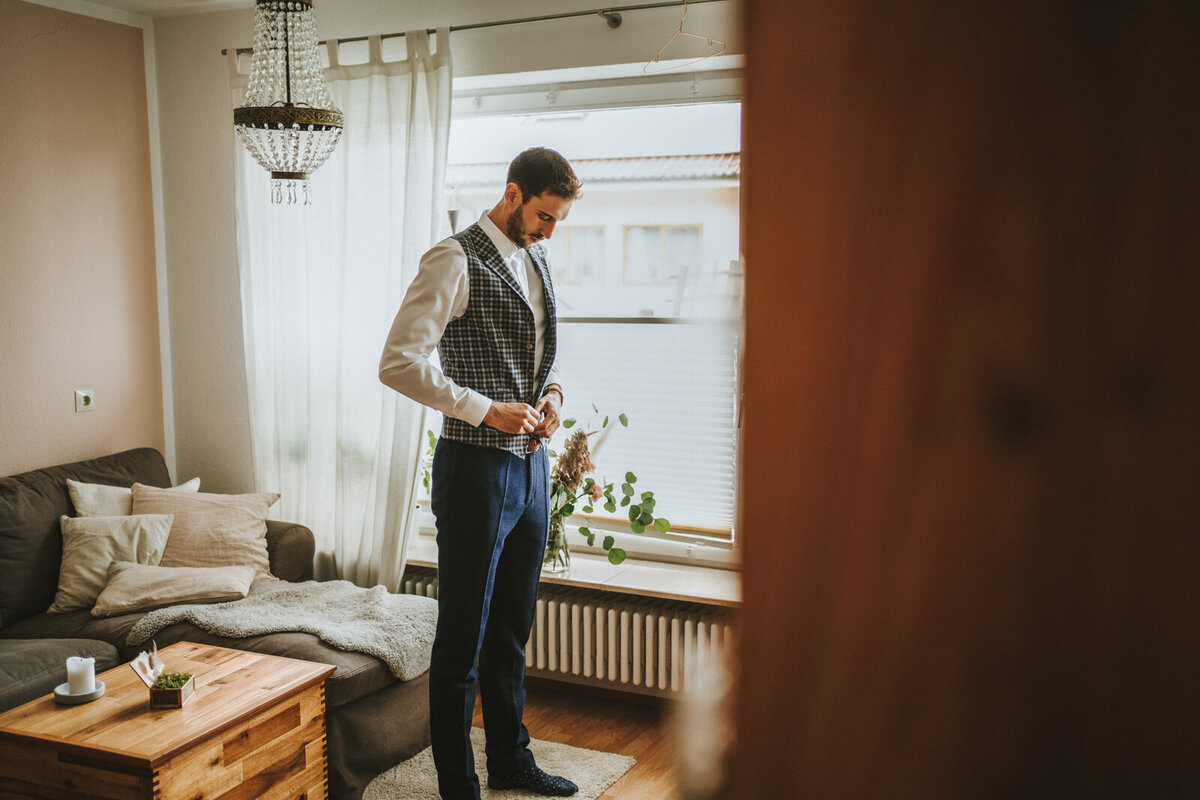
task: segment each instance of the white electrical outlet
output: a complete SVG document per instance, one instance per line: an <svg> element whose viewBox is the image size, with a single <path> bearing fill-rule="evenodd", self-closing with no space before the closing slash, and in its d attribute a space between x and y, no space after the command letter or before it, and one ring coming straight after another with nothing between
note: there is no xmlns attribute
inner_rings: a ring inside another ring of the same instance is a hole
<svg viewBox="0 0 1200 800"><path fill-rule="evenodd" d="M94 390L89 389L75 390L75 408L76 412L88 412L94 410Z"/></svg>

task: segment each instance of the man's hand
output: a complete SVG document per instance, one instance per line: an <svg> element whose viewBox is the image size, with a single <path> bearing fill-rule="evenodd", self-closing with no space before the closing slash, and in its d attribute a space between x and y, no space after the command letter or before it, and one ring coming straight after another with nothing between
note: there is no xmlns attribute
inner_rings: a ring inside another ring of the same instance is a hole
<svg viewBox="0 0 1200 800"><path fill-rule="evenodd" d="M533 429L533 433L540 437L549 438L557 431L561 424L560 411L561 395L556 391L549 391L538 401L535 411L543 416L539 424Z"/></svg>
<svg viewBox="0 0 1200 800"><path fill-rule="evenodd" d="M524 403L510 403L493 401L483 420L483 423L503 432L513 434L527 433L534 432L539 424L539 411ZM539 401L539 408L543 405Z"/></svg>

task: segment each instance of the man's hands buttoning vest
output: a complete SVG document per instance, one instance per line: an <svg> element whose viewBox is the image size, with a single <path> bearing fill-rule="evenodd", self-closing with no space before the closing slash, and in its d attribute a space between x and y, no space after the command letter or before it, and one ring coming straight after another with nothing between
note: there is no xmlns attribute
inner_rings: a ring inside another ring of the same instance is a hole
<svg viewBox="0 0 1200 800"><path fill-rule="evenodd" d="M555 388L547 392L538 402L536 408L524 403L514 403L493 401L483 420L484 424L508 434L524 434L531 433L542 438L548 438L556 432L561 424L560 414L561 392Z"/></svg>
<svg viewBox="0 0 1200 800"><path fill-rule="evenodd" d="M530 433L535 431L541 421L541 414L531 406L524 403L513 403L493 401L483 420L484 424L506 433L513 434Z"/></svg>
<svg viewBox="0 0 1200 800"><path fill-rule="evenodd" d="M535 410L541 418L539 424L534 428L533 433L540 437L548 439L557 431L561 423L560 412L562 396L561 391L556 387L548 387L546 392L538 402Z"/></svg>

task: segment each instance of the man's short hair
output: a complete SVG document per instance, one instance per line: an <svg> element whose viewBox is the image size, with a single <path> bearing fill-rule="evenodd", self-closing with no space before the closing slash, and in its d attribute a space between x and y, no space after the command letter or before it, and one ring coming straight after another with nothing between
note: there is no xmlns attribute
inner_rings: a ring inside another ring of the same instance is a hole
<svg viewBox="0 0 1200 800"><path fill-rule="evenodd" d="M515 183L521 190L523 203L534 197L547 192L568 200L574 200L581 196L581 184L569 162L559 153L551 149L543 147L536 147L523 151L510 164L507 176L507 183Z"/></svg>

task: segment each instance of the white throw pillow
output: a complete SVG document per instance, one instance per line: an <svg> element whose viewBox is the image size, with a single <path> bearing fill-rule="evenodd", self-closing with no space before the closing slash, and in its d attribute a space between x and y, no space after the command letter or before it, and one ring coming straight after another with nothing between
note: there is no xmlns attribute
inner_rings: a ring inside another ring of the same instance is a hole
<svg viewBox="0 0 1200 800"><path fill-rule="evenodd" d="M251 566L201 567L172 567L150 566L127 562L116 562L111 565L107 584L99 596L91 612L94 617L105 617L185 603L212 603L238 599L245 597L255 576L255 568Z"/></svg>
<svg viewBox="0 0 1200 800"><path fill-rule="evenodd" d="M78 517L113 516L127 516L132 514L132 488L79 482L71 479L66 480L68 491ZM198 492L201 480L197 477L172 488L179 491Z"/></svg>
<svg viewBox="0 0 1200 800"><path fill-rule="evenodd" d="M271 579L266 538L266 520L269 509L281 496L276 493L224 494L210 493L188 493L133 484L133 510L140 514L174 514L175 521L160 564L165 567L211 567L231 565L250 565L256 568L258 578Z"/></svg>
<svg viewBox="0 0 1200 800"><path fill-rule="evenodd" d="M114 561L128 561L143 564L159 564L173 523L172 515L140 515L103 517L61 518L63 546L58 588L48 613L59 613L92 607L108 580L109 568Z"/></svg>

